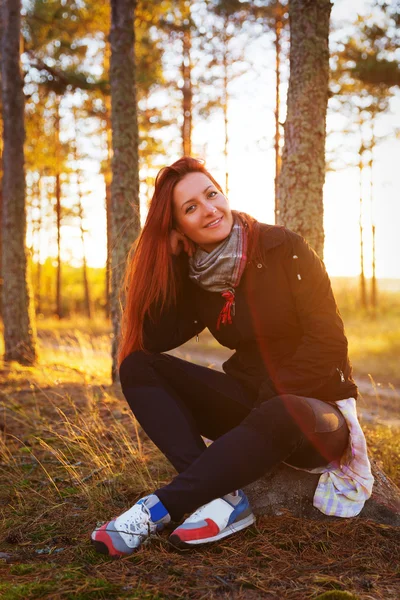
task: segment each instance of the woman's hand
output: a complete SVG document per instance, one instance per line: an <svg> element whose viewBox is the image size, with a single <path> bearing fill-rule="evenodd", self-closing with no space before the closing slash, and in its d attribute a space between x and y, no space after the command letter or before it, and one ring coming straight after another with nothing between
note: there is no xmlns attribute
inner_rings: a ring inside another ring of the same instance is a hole
<svg viewBox="0 0 400 600"><path fill-rule="evenodd" d="M186 252L190 258L193 255L195 251L195 246L193 242L183 234L179 232L175 229L172 229L170 233L170 238L171 250L174 255L178 256L182 250Z"/></svg>

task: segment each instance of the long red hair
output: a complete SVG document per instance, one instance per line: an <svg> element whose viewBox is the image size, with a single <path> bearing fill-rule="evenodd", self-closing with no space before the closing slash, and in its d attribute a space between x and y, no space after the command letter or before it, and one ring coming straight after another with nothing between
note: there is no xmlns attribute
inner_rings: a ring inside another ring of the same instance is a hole
<svg viewBox="0 0 400 600"><path fill-rule="evenodd" d="M155 188L144 227L129 253L122 291L123 296L122 303L124 307L121 324L121 336L118 354L119 365L132 351L143 350L143 324L146 315L153 316L149 308L156 306L160 312L176 302L178 282L174 273L170 241L170 233L173 226L173 191L178 182L190 173L197 172L205 174L213 183L219 191L223 192L221 187L206 169L203 161L190 157L183 157L171 165L160 169L155 181ZM238 213L248 230L248 256L252 255L252 249L256 244L257 231L255 219L243 213Z"/></svg>

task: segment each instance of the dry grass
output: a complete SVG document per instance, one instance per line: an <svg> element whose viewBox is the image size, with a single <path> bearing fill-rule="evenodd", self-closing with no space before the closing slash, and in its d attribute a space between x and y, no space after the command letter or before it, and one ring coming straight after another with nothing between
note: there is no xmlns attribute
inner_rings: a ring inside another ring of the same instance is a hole
<svg viewBox="0 0 400 600"><path fill-rule="evenodd" d="M186 599L226 598L251 600L261 598L296 600L324 598L334 600L357 598L361 600L398 599L400 595L398 529L361 520L310 522L286 516L275 518L259 518L256 525L209 548L179 553L169 545L167 532L151 539L132 557L118 561L110 561L94 553L88 540L96 521L110 518L171 477L174 471L137 425L122 397L119 388L109 384L110 358L101 355L109 343L106 331L90 337L70 331L56 333L52 327L52 347L47 347L50 335L41 336L41 363L35 369L14 365L2 366L0 395L0 551L6 554L0 562L0 598L7 600L44 599L73 600L126 598L151 599L179 598ZM394 428L369 426L367 432L373 453L400 483L400 432Z"/></svg>

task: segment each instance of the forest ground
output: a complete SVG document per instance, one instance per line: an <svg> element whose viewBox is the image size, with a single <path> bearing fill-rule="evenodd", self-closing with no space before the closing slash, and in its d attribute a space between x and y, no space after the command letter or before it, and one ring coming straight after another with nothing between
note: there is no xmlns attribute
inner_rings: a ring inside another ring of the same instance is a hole
<svg viewBox="0 0 400 600"><path fill-rule="evenodd" d="M35 368L1 364L0 395L0 598L7 600L39 599L64 600L131 598L145 599L184 598L280 599L295 600L323 598L333 600L357 598L361 600L396 599L400 597L399 529L360 519L310 522L285 515L278 518L259 517L255 525L227 540L200 550L178 552L168 544L168 532L151 539L133 556L123 560L113 561L94 553L88 538L96 522L115 516L136 500L173 476L173 470L132 418L118 386L110 384L110 326L98 320L91 324L76 319L72 322L42 321L39 326L40 362ZM356 376L362 392L359 402L359 411L371 453L382 465L387 474L400 484L400 426L399 422L400 378L396 371L400 345L400 315L387 310L384 318L347 317L347 328ZM203 333L199 343L191 342L176 351L180 356L217 368L226 356L226 351L217 347L210 336Z"/></svg>

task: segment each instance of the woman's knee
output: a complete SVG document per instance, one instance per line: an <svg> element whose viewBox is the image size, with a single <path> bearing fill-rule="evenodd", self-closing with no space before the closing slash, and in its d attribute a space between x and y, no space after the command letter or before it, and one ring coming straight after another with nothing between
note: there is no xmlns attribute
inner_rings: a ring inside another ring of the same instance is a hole
<svg viewBox="0 0 400 600"><path fill-rule="evenodd" d="M119 368L119 375L122 389L152 383L156 378L153 365L154 359L154 355L144 351L135 351L124 358Z"/></svg>
<svg viewBox="0 0 400 600"><path fill-rule="evenodd" d="M262 403L260 406L253 410L245 420L247 425L261 432L270 431L272 429L296 433L302 433L313 430L315 426L315 418L311 408L301 397L289 394L283 394L274 397Z"/></svg>

